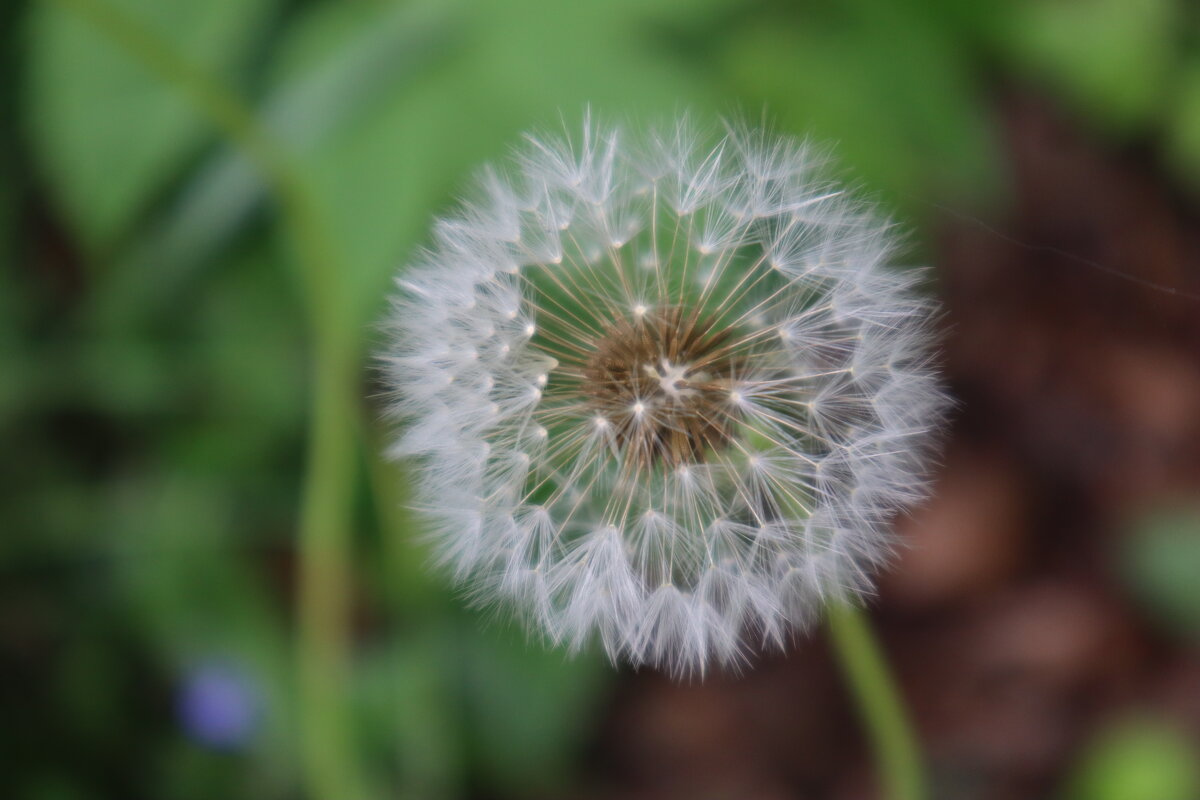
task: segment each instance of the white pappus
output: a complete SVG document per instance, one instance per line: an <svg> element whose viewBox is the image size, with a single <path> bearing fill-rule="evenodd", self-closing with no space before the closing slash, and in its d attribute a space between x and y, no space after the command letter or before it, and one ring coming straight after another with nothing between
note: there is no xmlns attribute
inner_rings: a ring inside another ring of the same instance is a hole
<svg viewBox="0 0 1200 800"><path fill-rule="evenodd" d="M748 652L809 624L831 598L851 599L871 588L871 575L892 551L891 519L927 493L926 456L946 405L932 357L932 303L915 291L917 273L888 267L896 240L888 224L821 175L819 160L804 143L737 126L709 145L685 121L641 138L588 122L576 137L529 137L510 174L485 170L473 200L435 224L432 246L403 272L390 316L391 343L383 358L391 411L404 428L393 452L416 459L416 498L441 558L479 603L507 605L549 639L575 649L598 639L611 657L685 674L742 661Z"/></svg>

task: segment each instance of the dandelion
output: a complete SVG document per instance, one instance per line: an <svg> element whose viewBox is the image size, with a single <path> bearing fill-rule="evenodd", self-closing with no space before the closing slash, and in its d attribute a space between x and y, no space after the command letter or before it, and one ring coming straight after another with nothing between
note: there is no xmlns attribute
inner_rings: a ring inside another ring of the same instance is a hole
<svg viewBox="0 0 1200 800"><path fill-rule="evenodd" d="M588 121L575 139L530 137L510 176L484 171L475 199L435 225L434 242L404 273L390 319L394 340L385 360L394 414L405 423L394 453L418 460L417 504L431 526L438 555L479 603L507 605L552 641L576 650L597 639L613 659L658 666L680 675L742 661L756 646L780 644L819 615L826 601L857 598L891 552L890 520L926 493L925 452L945 405L930 355L930 303L914 292L915 272L889 269L896 239L889 226L821 175L820 161L808 145L739 127L708 147L686 122L638 141Z"/></svg>

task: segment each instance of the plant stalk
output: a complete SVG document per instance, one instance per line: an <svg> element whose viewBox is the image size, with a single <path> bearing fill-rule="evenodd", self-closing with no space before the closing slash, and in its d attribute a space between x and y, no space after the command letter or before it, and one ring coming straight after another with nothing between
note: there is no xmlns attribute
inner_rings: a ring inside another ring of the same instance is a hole
<svg viewBox="0 0 1200 800"><path fill-rule="evenodd" d="M345 316L349 308L341 292L342 269L319 206L303 174L243 101L216 78L183 57L153 29L104 0L56 0L61 6L78 15L133 59L182 96L259 169L279 203L281 224L300 267L299 282L308 313L314 358L307 461L299 526L298 675L302 719L300 759L309 796L319 800L361 800L371 795L352 746L352 723L347 697L350 680L350 631L351 518L358 435L355 390L357 375L357 341Z"/></svg>
<svg viewBox="0 0 1200 800"><path fill-rule="evenodd" d="M829 604L828 620L831 639L846 681L855 701L860 719L866 728L886 800L927 800L928 794L924 768L917 739L882 651L863 609L842 601L834 601Z"/></svg>

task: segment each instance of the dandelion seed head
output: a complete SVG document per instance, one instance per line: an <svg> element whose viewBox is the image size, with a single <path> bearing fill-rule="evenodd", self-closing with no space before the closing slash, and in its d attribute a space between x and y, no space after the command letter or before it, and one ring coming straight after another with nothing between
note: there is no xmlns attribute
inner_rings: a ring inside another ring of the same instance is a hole
<svg viewBox="0 0 1200 800"><path fill-rule="evenodd" d="M435 226L434 244L405 272L391 315L393 342L383 361L402 435L392 452L418 460L417 504L429 522L439 558L480 602L513 607L534 631L574 651L596 640L613 659L658 666L679 675L742 662L758 646L778 643L819 616L823 603L869 591L871 575L892 553L890 520L924 496L930 434L939 427L946 403L931 358L931 303L916 292L914 275L887 267L894 246L890 226L824 178L808 145L740 128L710 146L685 122L640 139L590 121L573 137L530 137L511 174L486 170L473 200Z"/></svg>

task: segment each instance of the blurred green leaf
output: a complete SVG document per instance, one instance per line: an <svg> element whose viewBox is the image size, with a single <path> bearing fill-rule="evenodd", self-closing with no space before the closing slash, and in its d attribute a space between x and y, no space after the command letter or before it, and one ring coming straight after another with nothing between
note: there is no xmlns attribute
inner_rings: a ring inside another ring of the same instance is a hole
<svg viewBox="0 0 1200 800"><path fill-rule="evenodd" d="M317 4L295 19L280 37L278 55L260 111L263 123L280 144L302 160L339 128L392 97L444 55L450 46L453 3L412 3ZM233 146L227 143L201 167L146 237L136 242L129 259L146 271L154 270L160 280L179 282L189 271L221 250L261 201L267 191L256 168Z"/></svg>
<svg viewBox="0 0 1200 800"><path fill-rule="evenodd" d="M4 378L0 382L0 431L17 414L30 391L27 358L22 328L25 288L17 282L15 244L13 235L15 215L8 183L0 182L0 362L3 366Z"/></svg>
<svg viewBox="0 0 1200 800"><path fill-rule="evenodd" d="M1197 743L1164 722L1149 718L1134 718L1119 721L1110 725L1088 746L1068 783L1067 800L1192 800L1200 796L1200 761L1196 759Z"/></svg>
<svg viewBox="0 0 1200 800"><path fill-rule="evenodd" d="M280 599L272 593L270 541L247 536L253 528L235 516L235 505L228 486L178 473L159 477L152 474L129 480L114 499L109 539L115 575L125 597L125 612L146 634L176 683L184 679L190 667L210 661L233 660L254 676L263 709L262 733L252 742L266 770L274 774L275 783L285 785L294 774L292 659Z"/></svg>
<svg viewBox="0 0 1200 800"><path fill-rule="evenodd" d="M1178 25L1180 5L1174 0L1026 0L1014 5L1009 27L1000 40L1021 68L1037 83L1054 85L1088 114L1117 133L1127 133L1145 127L1160 110L1166 97L1167 78L1179 53L1172 45Z"/></svg>
<svg viewBox="0 0 1200 800"><path fill-rule="evenodd" d="M69 775L37 775L27 784L19 800L88 800L95 796L82 789Z"/></svg>
<svg viewBox="0 0 1200 800"><path fill-rule="evenodd" d="M500 629L489 630L465 640L469 650L462 655L469 709L469 729L475 738L476 751L490 783L517 796L538 795L560 787L581 754L586 738L595 728L601 699L614 675L610 667L593 653L571 659L563 650L525 639L516 623L507 623Z"/></svg>
<svg viewBox="0 0 1200 800"><path fill-rule="evenodd" d="M674 7L669 1L645 8L598 2L551 6L528 1L500 5L482 1L456 11L440 4L315 6L282 38L263 112L267 126L313 170L318 195L349 267L344 278L351 283L352 320L371 320L385 298L387 282L401 257L425 234L430 215L473 166L509 145L532 122L579 116L587 103L660 116L709 96L708 88L655 37L657 14ZM257 178L236 152L223 151L186 186L178 202L149 240L139 243L132 259L145 273L156 264L171 265L156 278L171 280L217 250L247 217L262 191Z"/></svg>
<svg viewBox="0 0 1200 800"><path fill-rule="evenodd" d="M1159 623L1185 636L1200 637L1200 551L1200 511L1193 509L1156 509L1136 521L1119 554L1121 569L1134 594Z"/></svg>
<svg viewBox="0 0 1200 800"><path fill-rule="evenodd" d="M1168 121L1167 140L1168 155L1183 178L1196 191L1200 192L1200 53L1193 53L1191 59L1182 67L1177 76L1177 94L1171 106L1170 117Z"/></svg>
<svg viewBox="0 0 1200 800"><path fill-rule="evenodd" d="M171 182L186 159L194 154L211 130L177 91L123 52L87 22L53 3L32 3L30 8L26 121L38 166L84 247L95 251L109 248L128 231L153 198ZM233 78L275 7L276 0L110 0L148 25L186 57L228 80Z"/></svg>
<svg viewBox="0 0 1200 800"><path fill-rule="evenodd" d="M300 313L289 304L279 302L286 280L261 254L251 253L224 266L209 277L205 294L188 298L187 308L177 309L188 318L188 336L176 349L189 368L185 378L196 412L191 415L192 426L173 442L181 444L188 440L189 455L206 454L213 474L243 480L269 472L281 445L299 436L307 409L308 362Z"/></svg>
<svg viewBox="0 0 1200 800"><path fill-rule="evenodd" d="M361 706L360 718L365 722L362 738L382 763L393 767L392 783L397 795L434 800L463 796L468 769L460 675L454 665L452 646L453 621L443 613L425 618L419 627L397 630L386 645L372 650L362 659L356 683L356 698Z"/></svg>
<svg viewBox="0 0 1200 800"><path fill-rule="evenodd" d="M937 192L977 198L998 188L990 135L966 57L937 18L903 9L903 5L879 0L857 0L834 6L804 5L782 17L777 14L755 18L727 36L719 57L738 95L764 107L767 118L777 120L784 128L832 145L837 164L874 191L882 192L890 204L919 215L925 208L912 208L913 194Z"/></svg>
<svg viewBox="0 0 1200 800"><path fill-rule="evenodd" d="M350 267L348 276L351 317L365 325L377 315L389 291L389 282L401 260L428 235L430 217L482 162L502 156L524 130L542 124L558 128L564 119L577 120L589 103L602 117L620 112L635 118L661 118L683 107L712 107L711 87L656 40L648 22L618 4L602 2L554 3L521 0L507 3L477 2L461 18L460 47L415 81L406 84L375 108L372 115L338 132L314 153L317 190Z"/></svg>

